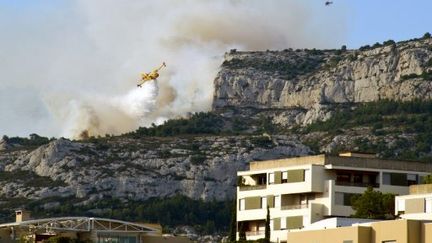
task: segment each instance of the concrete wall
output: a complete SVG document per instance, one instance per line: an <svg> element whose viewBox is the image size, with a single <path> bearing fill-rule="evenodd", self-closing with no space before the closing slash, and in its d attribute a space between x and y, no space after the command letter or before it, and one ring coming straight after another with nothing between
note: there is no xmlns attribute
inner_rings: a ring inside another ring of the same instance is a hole
<svg viewBox="0 0 432 243"><path fill-rule="evenodd" d="M425 194L432 193L432 184L422 184L420 185L411 185L409 188L409 194Z"/></svg>
<svg viewBox="0 0 432 243"><path fill-rule="evenodd" d="M326 165L341 166L364 168L383 170L390 170L420 172L424 172L424 176L428 174L427 172L432 171L432 164L428 163L412 161L390 160L378 159L368 158L348 157L330 156L326 156L325 163Z"/></svg>
<svg viewBox="0 0 432 243"><path fill-rule="evenodd" d="M348 241L352 240L352 243L380 243L388 241L394 241L398 243L428 243L432 242L432 223L425 224L420 221L406 220L392 220L390 221L382 221L369 224L371 225L343 227L319 230L314 230L292 231L287 234L288 243L295 243L299 242L306 243L332 243Z"/></svg>
<svg viewBox="0 0 432 243"><path fill-rule="evenodd" d="M318 164L323 165L324 163L325 155L318 155L314 156L298 157L293 158L274 160L260 161L254 162L250 162L250 170L262 170L276 168L292 166L303 165Z"/></svg>
<svg viewBox="0 0 432 243"><path fill-rule="evenodd" d="M424 198L416 198L414 199L407 199L405 202L405 214L417 213L421 213L425 212L425 202Z"/></svg>
<svg viewBox="0 0 432 243"><path fill-rule="evenodd" d="M406 229L407 226L406 221L396 222L389 221L387 222L381 222L376 224L372 224L371 239L372 239L371 243L382 243L383 241L387 241L394 240L398 243L407 243L408 235Z"/></svg>
<svg viewBox="0 0 432 243"><path fill-rule="evenodd" d="M299 231L296 232L292 231L287 234L287 242L290 243L341 243L345 241L352 241L352 243L370 243L370 238L368 237L370 230L368 227L356 226L354 227L342 227L333 229L321 230ZM363 235L360 237L360 233Z"/></svg>
<svg viewBox="0 0 432 243"><path fill-rule="evenodd" d="M421 243L427 243L432 242L432 223L425 223L427 224L422 224L421 229Z"/></svg>

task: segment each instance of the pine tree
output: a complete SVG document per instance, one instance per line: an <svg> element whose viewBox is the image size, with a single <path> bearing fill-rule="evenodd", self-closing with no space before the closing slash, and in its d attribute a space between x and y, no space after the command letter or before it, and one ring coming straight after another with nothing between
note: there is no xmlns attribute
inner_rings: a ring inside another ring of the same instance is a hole
<svg viewBox="0 0 432 243"><path fill-rule="evenodd" d="M234 199L232 208L231 213L231 221L230 225L229 240L231 242L236 242L237 223L236 220L236 199Z"/></svg>
<svg viewBox="0 0 432 243"><path fill-rule="evenodd" d="M265 225L265 241L263 242L270 243L270 212L268 204L267 207L267 213Z"/></svg>

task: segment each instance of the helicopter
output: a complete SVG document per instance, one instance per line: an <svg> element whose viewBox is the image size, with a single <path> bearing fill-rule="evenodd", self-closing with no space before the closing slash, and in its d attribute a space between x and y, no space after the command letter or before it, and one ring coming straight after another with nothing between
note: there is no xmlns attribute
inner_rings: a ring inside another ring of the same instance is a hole
<svg viewBox="0 0 432 243"><path fill-rule="evenodd" d="M161 66L154 70L149 73L141 73L141 79L137 85L137 87L139 87L141 88L144 83L150 81L154 80L156 81L159 76L159 74L158 72L164 67L166 67L166 65L164 61Z"/></svg>
<svg viewBox="0 0 432 243"><path fill-rule="evenodd" d="M330 5L334 3L331 1L326 1L325 4L325 6L329 6Z"/></svg>

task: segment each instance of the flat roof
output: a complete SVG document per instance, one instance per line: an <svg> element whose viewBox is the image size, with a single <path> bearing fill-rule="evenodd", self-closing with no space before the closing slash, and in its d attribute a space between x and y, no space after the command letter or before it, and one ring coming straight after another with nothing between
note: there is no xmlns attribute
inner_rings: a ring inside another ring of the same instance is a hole
<svg viewBox="0 0 432 243"><path fill-rule="evenodd" d="M135 223L119 220L103 218L87 217L57 217L55 218L46 218L1 224L0 223L0 228L19 227L30 227L38 229L42 229L49 228L53 230L62 231L84 232L88 232L93 230L99 232L115 232L119 233L123 232L148 233L156 233L161 232L157 228L152 226L143 224Z"/></svg>
<svg viewBox="0 0 432 243"><path fill-rule="evenodd" d="M396 160L383 159L368 157L361 157L349 156L340 156L321 154L311 156L295 157L283 159L262 161L254 161L250 162L249 171L254 171L285 167L300 165L308 165L312 164L319 165L329 165L333 167L343 167L362 168L386 170L394 170L420 172L432 173L432 163L416 161Z"/></svg>

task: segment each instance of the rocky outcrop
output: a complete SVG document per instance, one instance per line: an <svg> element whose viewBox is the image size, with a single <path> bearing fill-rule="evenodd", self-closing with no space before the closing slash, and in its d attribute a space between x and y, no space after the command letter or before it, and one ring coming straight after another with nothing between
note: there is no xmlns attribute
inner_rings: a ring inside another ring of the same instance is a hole
<svg viewBox="0 0 432 243"><path fill-rule="evenodd" d="M0 151L2 151L10 149L14 146L8 142L7 139L2 138L1 140L0 138Z"/></svg>
<svg viewBox="0 0 432 243"><path fill-rule="evenodd" d="M225 61L215 80L215 89L213 106L215 110L246 107L260 109L278 109L279 113L273 117L275 122L284 125L307 124L317 120L324 120L331 116L334 106L340 104L348 104L374 101L384 99L399 100L432 99L432 61L432 39L428 38L376 47L365 50L334 51L302 50L293 50L258 52L242 52L232 51L225 55ZM286 111L281 114L281 109Z"/></svg>
<svg viewBox="0 0 432 243"><path fill-rule="evenodd" d="M194 199L215 200L231 199L235 194L236 174L237 170L245 170L247 163L251 161L303 155L311 152L308 147L298 142L294 137L282 136L275 136L265 144L254 142L258 139L267 139L267 137L245 136L221 137L215 137L173 138L152 138L150 142L144 139L113 138L107 141L101 140L95 143L74 142L64 139L55 140L28 153L18 155L14 160L0 160L1 168L4 172L17 175L4 181L0 177L0 197L38 199L53 197L62 197L73 196L81 199L85 202L96 200L108 195L117 198L127 198L137 200L182 194ZM23 171L34 175L30 179Z"/></svg>

